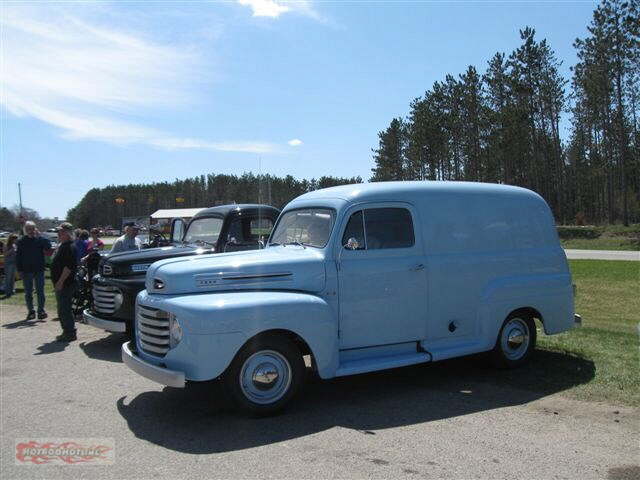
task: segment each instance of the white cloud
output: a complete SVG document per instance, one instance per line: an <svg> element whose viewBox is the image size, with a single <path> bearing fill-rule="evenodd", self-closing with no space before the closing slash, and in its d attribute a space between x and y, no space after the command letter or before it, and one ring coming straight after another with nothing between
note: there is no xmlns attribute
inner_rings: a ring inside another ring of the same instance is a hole
<svg viewBox="0 0 640 480"><path fill-rule="evenodd" d="M248 6L252 9L254 18L259 16L275 18L290 10L288 7L274 0L238 0L239 5Z"/></svg>
<svg viewBox="0 0 640 480"><path fill-rule="evenodd" d="M241 5L251 7L254 17L261 17L278 18L281 14L288 13L296 13L320 20L321 18L313 6L312 1L308 0L236 0Z"/></svg>
<svg viewBox="0 0 640 480"><path fill-rule="evenodd" d="M287 142L290 146L292 146L296 147L302 145L303 143L300 139L294 138L296 139L292 139Z"/></svg>
<svg viewBox="0 0 640 480"><path fill-rule="evenodd" d="M169 149L197 149L257 153L275 152L278 148L270 143L246 141L236 142L213 142L199 139L183 138L139 124L140 120L132 121L127 119L184 106L194 102L192 78L203 78L202 60L196 51L187 47L160 44L138 33L134 34L79 16L75 10L43 7L4 6L0 21L3 32L1 82L2 93L1 104L16 116L32 117L61 129L63 137L76 140L92 140L124 145L134 143Z"/></svg>

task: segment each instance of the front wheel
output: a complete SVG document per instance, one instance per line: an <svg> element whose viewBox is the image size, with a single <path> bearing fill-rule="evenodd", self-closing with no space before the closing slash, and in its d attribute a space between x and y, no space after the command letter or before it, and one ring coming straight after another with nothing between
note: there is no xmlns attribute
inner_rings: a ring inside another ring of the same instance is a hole
<svg viewBox="0 0 640 480"><path fill-rule="evenodd" d="M535 347L536 341L536 330L534 320L528 315L516 313L510 315L504 322L499 334L494 348L492 352L492 358L494 365L500 368L515 368L525 363L529 358Z"/></svg>
<svg viewBox="0 0 640 480"><path fill-rule="evenodd" d="M262 416L273 414L282 409L293 397L303 383L305 371L305 366L301 353L295 344L287 338L278 336L269 336L252 341L245 345L236 356L223 377L225 388L236 404L240 409L253 415Z"/></svg>

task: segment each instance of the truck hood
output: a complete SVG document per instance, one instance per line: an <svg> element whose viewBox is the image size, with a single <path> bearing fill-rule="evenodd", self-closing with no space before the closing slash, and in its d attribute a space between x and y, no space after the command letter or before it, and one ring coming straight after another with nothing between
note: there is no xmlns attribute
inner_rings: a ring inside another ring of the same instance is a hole
<svg viewBox="0 0 640 480"><path fill-rule="evenodd" d="M102 261L110 264L113 268L116 276L127 275L144 274L151 264L159 260L170 258L213 253L213 248L202 248L192 245L176 245L162 247L115 253L106 255Z"/></svg>
<svg viewBox="0 0 640 480"><path fill-rule="evenodd" d="M271 247L261 250L217 254L213 256L197 256L168 259L154 263L147 272L146 281L147 292L161 294L177 294L256 289L261 290L271 289L319 292L324 289L325 281L324 254L320 250L310 247L288 245Z"/></svg>

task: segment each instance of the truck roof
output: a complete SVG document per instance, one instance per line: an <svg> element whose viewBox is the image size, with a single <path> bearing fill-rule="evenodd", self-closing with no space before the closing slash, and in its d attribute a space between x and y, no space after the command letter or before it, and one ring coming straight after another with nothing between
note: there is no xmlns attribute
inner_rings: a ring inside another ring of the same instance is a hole
<svg viewBox="0 0 640 480"><path fill-rule="evenodd" d="M518 196L534 197L541 199L536 193L524 188L508 185L474 182L440 181L395 181L391 182L378 182L346 185L331 187L307 193L297 198L296 201L301 200L340 199L349 202L356 201L379 201L398 200L428 193L437 193L469 195L484 194L482 195Z"/></svg>
<svg viewBox="0 0 640 480"><path fill-rule="evenodd" d="M231 212L257 211L259 210L262 212L269 211L273 212L277 215L280 211L276 208L268 205L260 204L230 204L226 205L222 205L203 209L194 216L193 219L208 216L226 216Z"/></svg>

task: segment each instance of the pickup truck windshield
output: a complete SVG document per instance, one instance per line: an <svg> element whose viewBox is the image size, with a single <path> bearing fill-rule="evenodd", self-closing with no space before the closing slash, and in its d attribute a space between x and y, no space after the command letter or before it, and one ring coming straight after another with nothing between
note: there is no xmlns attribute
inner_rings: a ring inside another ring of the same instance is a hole
<svg viewBox="0 0 640 480"><path fill-rule="evenodd" d="M334 221L334 213L332 209L314 208L293 210L285 213L280 218L270 241L270 245L279 244L283 245L292 244L297 244L315 247L322 248L326 245L332 229Z"/></svg>
<svg viewBox="0 0 640 480"><path fill-rule="evenodd" d="M191 222L184 236L184 242L189 243L215 245L218 239L223 223L223 219L214 217L198 219Z"/></svg>

